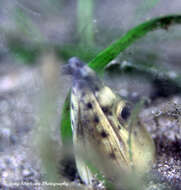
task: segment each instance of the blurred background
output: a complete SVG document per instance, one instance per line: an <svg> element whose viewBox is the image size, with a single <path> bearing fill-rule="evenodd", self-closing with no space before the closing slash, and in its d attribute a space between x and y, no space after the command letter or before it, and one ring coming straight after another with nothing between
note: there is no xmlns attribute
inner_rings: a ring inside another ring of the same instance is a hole
<svg viewBox="0 0 181 190"><path fill-rule="evenodd" d="M17 187L13 186L8 187L8 183L21 182L41 182L46 175L49 181L59 182L61 178L59 172L61 152L60 147L61 143L59 131L62 106L68 91L71 86L71 79L61 73L61 64L65 64L70 57L76 56L86 62L88 62L95 57L98 53L120 37L133 27L152 18L165 15L176 14L180 14L181 6L180 0L171 1L167 0L116 0L112 1L106 0L99 1L89 0L41 0L37 1L19 0L1 0L0 3L0 189L24 189L23 185ZM126 98L137 99L141 96L146 96L154 101L160 98L168 98L180 93L180 83L174 83L164 77L165 70L170 78L176 77L180 73L181 47L181 26L176 25L164 30L157 30L150 33L136 42L122 53L107 67L104 77L105 81L119 93ZM33 187L35 189L44 189L44 187ZM26 189L32 189L33 186L26 186ZM65 180L66 176L61 180Z"/></svg>

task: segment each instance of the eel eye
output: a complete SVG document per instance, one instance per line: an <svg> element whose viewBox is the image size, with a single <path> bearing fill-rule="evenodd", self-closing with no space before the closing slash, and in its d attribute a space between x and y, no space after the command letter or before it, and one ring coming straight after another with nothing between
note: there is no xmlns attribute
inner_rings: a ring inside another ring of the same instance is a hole
<svg viewBox="0 0 181 190"><path fill-rule="evenodd" d="M131 113L130 106L126 104L123 108L121 112L121 116L123 120L127 120L129 117Z"/></svg>
<svg viewBox="0 0 181 190"><path fill-rule="evenodd" d="M131 104L127 102L125 103L124 101L120 101L117 106L116 113L116 114L119 119L119 120L123 122L123 121L127 121L131 114L131 108L132 108Z"/></svg>

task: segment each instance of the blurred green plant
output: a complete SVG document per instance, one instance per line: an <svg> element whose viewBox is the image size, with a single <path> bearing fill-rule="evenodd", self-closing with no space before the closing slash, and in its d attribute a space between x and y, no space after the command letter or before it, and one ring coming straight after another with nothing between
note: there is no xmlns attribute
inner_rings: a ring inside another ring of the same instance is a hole
<svg viewBox="0 0 181 190"><path fill-rule="evenodd" d="M94 35L93 16L94 0L78 0L77 7L77 23L78 21L77 28L77 35L80 36L80 40L79 45L87 48L88 47L94 47Z"/></svg>
<svg viewBox="0 0 181 190"><path fill-rule="evenodd" d="M78 0L77 5L77 13L76 11L77 19L76 18L77 23L76 28L77 32L74 38L78 38L79 40L78 44L74 45L70 44L54 45L56 44L47 44L42 34L38 28L32 21L24 9L19 7L14 10L13 17L15 23L16 23L18 31L21 35L20 37L16 36L7 31L5 32L7 36L8 47L10 51L16 58L24 63L30 64L35 63L36 58L43 52L48 49L53 49L56 51L57 55L67 59L72 56L76 56L86 61L91 59L101 50L94 46L94 30L93 15L94 1L90 0L85 1L83 0ZM51 9L55 8L56 6L60 7L60 6L57 0L54 0L54 6L50 6L50 1L45 1L44 3L46 7L51 7ZM31 42L33 38L33 43Z"/></svg>
<svg viewBox="0 0 181 190"><path fill-rule="evenodd" d="M63 143L64 144L72 142L72 133L71 126L70 111L70 91L66 98L63 108L63 111L61 117L61 128L60 126L61 134L61 139ZM68 126L70 127L65 127Z"/></svg>
<svg viewBox="0 0 181 190"><path fill-rule="evenodd" d="M7 36L7 41L9 50L13 55L16 59L26 64L34 64L37 58L40 54L42 51L42 46L39 44L31 44L27 45L26 43L22 42L22 40L18 39L17 38L12 36L9 33Z"/></svg>
<svg viewBox="0 0 181 190"><path fill-rule="evenodd" d="M32 21L25 11L21 8L17 7L14 11L14 19L17 26L17 28L19 31L23 36L23 38L31 39L31 40L33 39L37 41L38 42L40 42L44 41L43 37L41 33Z"/></svg>

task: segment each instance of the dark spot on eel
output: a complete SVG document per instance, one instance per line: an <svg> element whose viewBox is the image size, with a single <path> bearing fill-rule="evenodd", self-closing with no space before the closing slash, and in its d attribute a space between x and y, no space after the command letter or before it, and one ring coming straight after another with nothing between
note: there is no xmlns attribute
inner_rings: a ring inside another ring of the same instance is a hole
<svg viewBox="0 0 181 190"><path fill-rule="evenodd" d="M92 105L89 101L87 104L87 108L90 109L92 109Z"/></svg>
<svg viewBox="0 0 181 190"><path fill-rule="evenodd" d="M121 127L122 126L118 125L118 129L121 129Z"/></svg>
<svg viewBox="0 0 181 190"><path fill-rule="evenodd" d="M94 121L95 123L99 123L99 119L97 115L94 116Z"/></svg>
<svg viewBox="0 0 181 190"><path fill-rule="evenodd" d="M102 107L102 109L104 113L108 113L109 110L108 107Z"/></svg>
<svg viewBox="0 0 181 190"><path fill-rule="evenodd" d="M105 130L101 130L103 131L100 133L103 138L106 138L108 135Z"/></svg>
<svg viewBox="0 0 181 190"><path fill-rule="evenodd" d="M109 109L109 107L103 106L102 109L105 114L112 115L112 113Z"/></svg>
<svg viewBox="0 0 181 190"><path fill-rule="evenodd" d="M110 156L112 159L116 159L116 157L113 151L111 154L110 152Z"/></svg>

